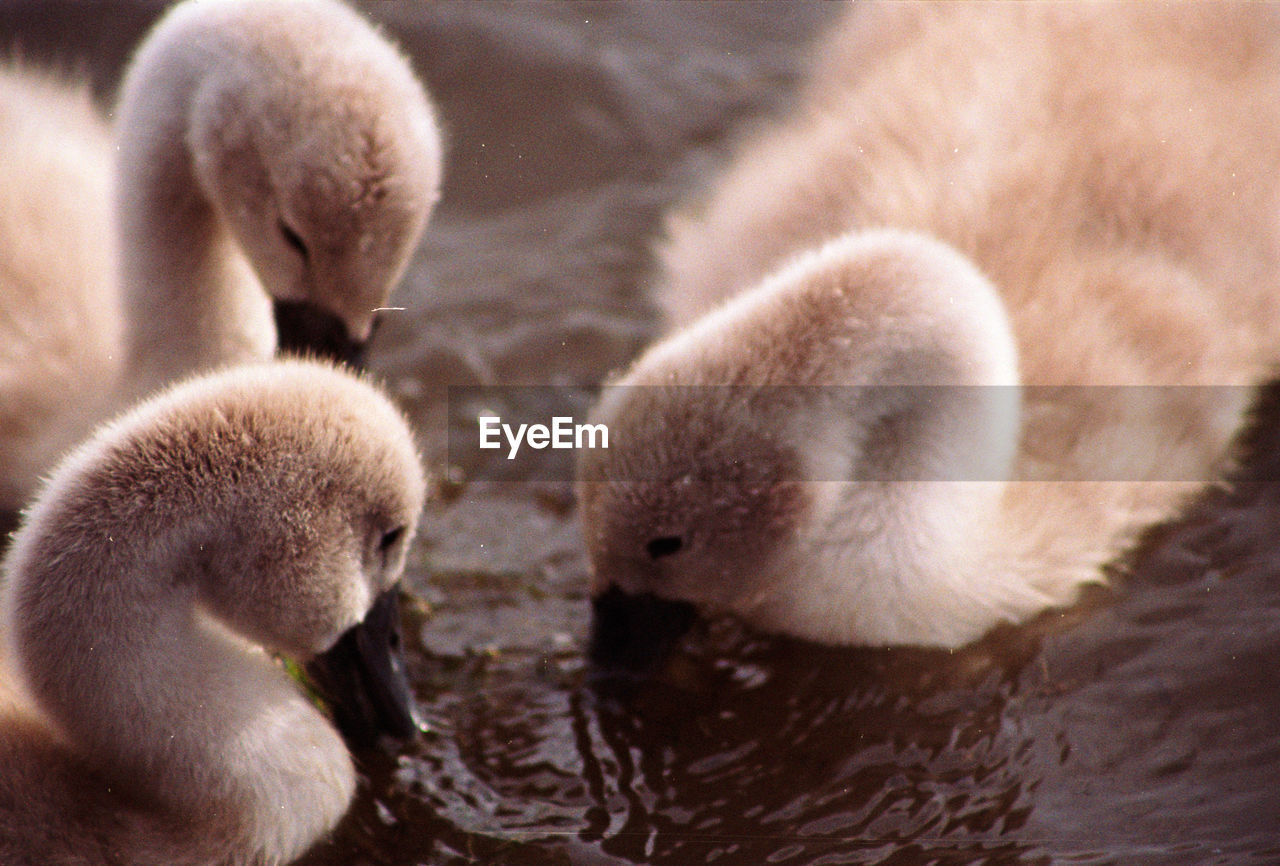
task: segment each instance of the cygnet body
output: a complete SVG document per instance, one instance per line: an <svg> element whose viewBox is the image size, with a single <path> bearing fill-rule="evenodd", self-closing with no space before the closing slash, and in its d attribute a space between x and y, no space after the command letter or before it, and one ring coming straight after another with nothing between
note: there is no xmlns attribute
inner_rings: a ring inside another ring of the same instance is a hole
<svg viewBox="0 0 1280 866"><path fill-rule="evenodd" d="M5 644L0 696L0 861L8 864L284 864L300 855L344 815L355 788L353 766L341 737L263 649L304 661L328 649L397 583L423 502L424 478L407 424L381 393L352 375L313 361L244 366L182 382L106 425L62 462L27 513L4 561L0 619Z"/></svg>
<svg viewBox="0 0 1280 866"><path fill-rule="evenodd" d="M442 153L433 109L406 60L359 15L335 0L214 0L179 4L162 18L137 50L124 78L115 112L114 143L88 109L86 96L64 93L20 70L10 70L0 86L0 125L24 129L24 139L5 142L0 196L15 209L0 226L0 506L19 507L43 470L105 414L184 374L230 362L265 359L278 347L337 353L370 337L376 314L403 273L439 193ZM276 334L273 301L283 322L301 331ZM114 187L112 214L105 215L106 188Z"/></svg>
<svg viewBox="0 0 1280 866"><path fill-rule="evenodd" d="M581 512L597 598L648 595L742 618L764 629L836 644L962 645L1001 622L1019 622L1050 606L1069 604L1149 523L1170 517L1191 493L1220 472L1255 385L1272 373L1280 330L1280 150L1271 131L1280 119L1280 45L1271 10L1246 5L1030 4L862 4L821 44L813 72L787 119L747 136L705 200L674 216L661 255L660 300L670 331L606 390L591 420L610 426L610 449L583 452L579 466ZM597 635L617 644L620 625L598 616Z"/></svg>

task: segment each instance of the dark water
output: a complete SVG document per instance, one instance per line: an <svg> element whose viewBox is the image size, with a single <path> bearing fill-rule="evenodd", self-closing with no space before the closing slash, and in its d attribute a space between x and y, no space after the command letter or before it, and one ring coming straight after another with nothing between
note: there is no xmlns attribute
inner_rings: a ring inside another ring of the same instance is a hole
<svg viewBox="0 0 1280 866"><path fill-rule="evenodd" d="M727 622L705 625L650 681L590 683L582 652L589 622L584 563L568 485L516 477L505 483L473 481L476 466L447 469L407 583L418 603L408 616L414 686L431 729L419 744L397 755L366 755L360 799L334 837L307 860L314 864L1215 863L1280 862L1280 558L1275 554L1280 498L1273 485L1248 482L1209 495L1179 524L1156 532L1116 574L1115 590L1096 590L1078 610L996 633L964 652L837 650L746 634ZM779 106L795 81L802 45L838 9L818 4L426 4L404 0L364 5L405 45L440 104L450 140L445 199L395 303L407 307L380 330L371 360L412 415L433 462L444 464L446 433L469 408L448 403L446 385L555 384L557 399L583 405L599 381L652 337L648 250L665 209L715 167L732 129ZM0 0L0 40L85 73L108 95L131 46L162 3ZM1280 443L1259 435L1259 454L1280 453Z"/></svg>

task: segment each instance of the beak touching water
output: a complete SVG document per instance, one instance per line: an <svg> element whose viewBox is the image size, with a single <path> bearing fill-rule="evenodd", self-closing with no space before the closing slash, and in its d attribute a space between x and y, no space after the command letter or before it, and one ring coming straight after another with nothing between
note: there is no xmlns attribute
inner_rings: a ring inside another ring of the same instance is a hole
<svg viewBox="0 0 1280 866"><path fill-rule="evenodd" d="M330 650L314 659L306 667L306 672L317 690L330 707L336 725L351 749L362 750L375 746L384 735L404 742L413 738L421 731L402 656L398 590L393 587L378 598L364 620L347 631Z"/></svg>
<svg viewBox="0 0 1280 866"><path fill-rule="evenodd" d="M597 673L606 675L618 673L640 675L653 672L666 658L697 619L697 610L691 603L665 600L651 594L627 594L616 586L611 586L593 600L593 620L589 652L590 659Z"/></svg>
<svg viewBox="0 0 1280 866"><path fill-rule="evenodd" d="M278 338L278 350L283 353L307 355L339 361L357 370L364 368L367 341L352 339L345 323L336 315L310 302L275 300L274 315Z"/></svg>

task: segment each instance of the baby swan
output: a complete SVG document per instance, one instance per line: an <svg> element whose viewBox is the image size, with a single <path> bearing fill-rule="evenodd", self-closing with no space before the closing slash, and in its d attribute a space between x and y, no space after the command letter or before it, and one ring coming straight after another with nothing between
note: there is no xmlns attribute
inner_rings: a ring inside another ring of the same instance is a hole
<svg viewBox="0 0 1280 866"><path fill-rule="evenodd" d="M0 195L24 216L0 224L0 506L18 507L56 456L88 432L92 422L177 377L230 362L263 360L279 346L354 360L406 267L440 191L442 145L432 106L405 58L359 15L336 0L204 0L176 5L141 43L126 72L115 111L115 165L111 176L108 137L78 113L61 125L33 121L69 97L51 97L46 83L0 105L0 126L23 126L29 133L18 149L0 182ZM114 213L103 222L56 220L51 215L81 207L97 221L108 183L114 183ZM20 89L25 74L11 71L0 91ZM89 158L71 159L67 149L93 150ZM104 394L101 405L86 406L89 394ZM30 213L51 214L33 226Z"/></svg>
<svg viewBox="0 0 1280 866"><path fill-rule="evenodd" d="M27 512L6 556L0 610L7 668L0 684L0 863L284 864L300 855L344 815L355 788L353 765L339 734L262 649L305 660L327 651L397 584L424 499L424 477L406 422L380 393L353 375L317 362L292 361L239 367L182 382L106 425L62 462Z"/></svg>
<svg viewBox="0 0 1280 866"><path fill-rule="evenodd" d="M1220 471L1253 391L1275 364L1280 323L1280 148L1266 131L1280 120L1280 30L1261 24L1271 10L1242 6L888 4L861 8L831 35L793 117L747 141L706 202L672 221L660 297L674 332L648 350L602 397L591 419L610 428L610 448L580 453L578 489L596 599L596 654L646 658L637 648L663 618L652 605L672 601L672 621L685 623L689 607L735 615L761 628L828 643L960 646L994 626L1068 603L1151 522L1171 517L1185 498Z"/></svg>

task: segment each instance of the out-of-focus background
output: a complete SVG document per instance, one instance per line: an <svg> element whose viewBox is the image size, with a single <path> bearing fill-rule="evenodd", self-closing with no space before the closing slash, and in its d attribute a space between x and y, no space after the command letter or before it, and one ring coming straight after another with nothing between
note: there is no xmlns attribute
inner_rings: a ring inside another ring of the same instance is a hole
<svg viewBox="0 0 1280 866"><path fill-rule="evenodd" d="M440 485L406 579L414 601L405 621L415 690L431 727L420 743L398 754L363 756L364 783L350 818L306 861L313 864L864 863L1194 863L1280 860L1280 562L1273 551L1278 504L1267 486L1249 483L1209 496L1184 522L1154 534L1117 574L1119 591L1098 591L1077 611L997 633L965 652L835 650L748 634L725 622L702 627L662 674L622 696L586 686L582 653L589 625L585 563L564 471L494 481L484 466L448 466L447 440L476 410L447 386L542 385L519 398L586 406L596 385L653 337L650 250L666 208L696 191L724 157L735 130L781 111L800 74L806 43L843 8L815 2L596 3L384 1L359 4L407 51L437 102L449 138L445 195L399 293L375 341L371 362L414 421ZM0 50L88 79L106 110L130 49L166 4L149 0L0 0Z"/></svg>

